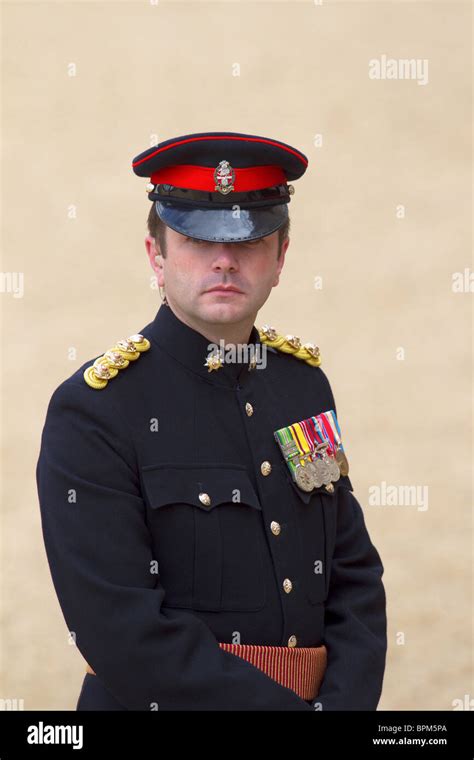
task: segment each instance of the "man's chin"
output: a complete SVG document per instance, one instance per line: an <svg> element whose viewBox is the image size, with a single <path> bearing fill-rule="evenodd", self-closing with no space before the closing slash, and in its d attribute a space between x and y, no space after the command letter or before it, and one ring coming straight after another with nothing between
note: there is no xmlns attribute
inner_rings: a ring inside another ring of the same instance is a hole
<svg viewBox="0 0 474 760"><path fill-rule="evenodd" d="M204 305L201 303L199 311L199 317L204 321L215 324L225 324L241 322L249 317L249 312L248 303L244 304L216 302ZM244 300L246 296L242 295L237 298Z"/></svg>

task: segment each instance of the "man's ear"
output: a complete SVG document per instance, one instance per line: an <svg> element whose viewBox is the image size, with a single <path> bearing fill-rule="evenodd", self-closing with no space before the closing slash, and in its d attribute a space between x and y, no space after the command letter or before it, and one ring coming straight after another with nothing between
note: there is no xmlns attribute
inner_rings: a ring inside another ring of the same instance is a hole
<svg viewBox="0 0 474 760"><path fill-rule="evenodd" d="M151 266L154 271L158 273L162 265L162 261L160 248L159 243L156 239L149 235L145 236L145 244L146 250Z"/></svg>
<svg viewBox="0 0 474 760"><path fill-rule="evenodd" d="M284 265L286 252L288 248L290 242L290 238L288 237L283 241L277 267L276 276L274 281L273 286L274 287L279 284L280 274Z"/></svg>

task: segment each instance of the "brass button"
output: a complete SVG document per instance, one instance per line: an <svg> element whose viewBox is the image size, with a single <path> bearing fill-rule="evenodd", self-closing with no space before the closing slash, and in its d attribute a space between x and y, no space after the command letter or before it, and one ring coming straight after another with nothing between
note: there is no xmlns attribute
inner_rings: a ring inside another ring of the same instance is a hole
<svg viewBox="0 0 474 760"><path fill-rule="evenodd" d="M251 416L253 413L253 407L248 401L245 405L245 411L246 409L247 416Z"/></svg>
<svg viewBox="0 0 474 760"><path fill-rule="evenodd" d="M286 593L290 593L292 589L292 583L290 579L286 578L283 582L283 588Z"/></svg>
<svg viewBox="0 0 474 760"><path fill-rule="evenodd" d="M271 530L274 535L279 535L281 531L281 527L279 523L275 521L272 521L270 525Z"/></svg>
<svg viewBox="0 0 474 760"><path fill-rule="evenodd" d="M206 506L210 506L211 502L211 500L208 494L206 493L201 493L200 492L199 497L200 502Z"/></svg>
<svg viewBox="0 0 474 760"><path fill-rule="evenodd" d="M295 647L297 644L297 639L295 635L291 635L289 639L288 640L288 646L291 647Z"/></svg>
<svg viewBox="0 0 474 760"><path fill-rule="evenodd" d="M261 465L261 471L262 475L266 476L269 475L272 469L270 462L267 461L263 461Z"/></svg>
<svg viewBox="0 0 474 760"><path fill-rule="evenodd" d="M329 493L334 493L334 485L331 483L330 483L326 485L325 488Z"/></svg>

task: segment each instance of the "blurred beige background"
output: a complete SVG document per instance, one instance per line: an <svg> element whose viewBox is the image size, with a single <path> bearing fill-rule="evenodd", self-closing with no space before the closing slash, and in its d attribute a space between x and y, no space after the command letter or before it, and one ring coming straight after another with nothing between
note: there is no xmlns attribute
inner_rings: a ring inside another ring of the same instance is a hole
<svg viewBox="0 0 474 760"><path fill-rule="evenodd" d="M23 700L24 709L74 709L85 669L80 653L68 644L67 629L52 586L43 546L34 472L47 403L56 385L121 335L135 333L153 319L160 301L152 286L143 241L149 205L144 184L131 170L132 157L158 141L189 132L227 130L270 136L298 146L311 162L291 201L292 234L283 277L256 321L318 343L335 396L356 496L363 506L371 536L384 561L389 620L389 653L381 709L449 709L474 693L472 678L472 353L471 332L472 292L453 292L453 274L471 269L471 5L457 2L203 2L3 2L2 61L3 105L2 273L19 273L24 279L16 298L12 279L2 276L2 351L1 674L0 698ZM383 58L428 60L427 79L369 79L369 60ZM370 488L382 485L428 487L428 505L370 505Z"/></svg>

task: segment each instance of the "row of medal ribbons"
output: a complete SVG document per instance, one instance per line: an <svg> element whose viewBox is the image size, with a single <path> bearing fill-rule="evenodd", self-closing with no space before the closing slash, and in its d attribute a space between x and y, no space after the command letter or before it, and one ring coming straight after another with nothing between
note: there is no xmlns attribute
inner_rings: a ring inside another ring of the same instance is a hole
<svg viewBox="0 0 474 760"><path fill-rule="evenodd" d="M329 410L318 415L293 423L274 432L274 436L289 468L293 479L299 488L305 491L311 491L324 485L329 490L333 490L332 482L337 481L342 476L348 475L349 465L342 443L340 427L334 410Z"/></svg>

